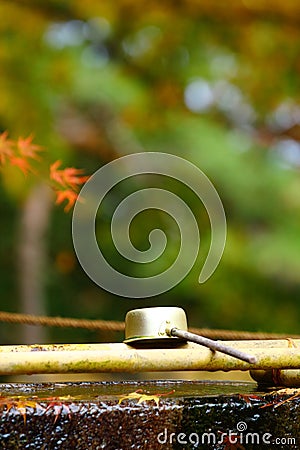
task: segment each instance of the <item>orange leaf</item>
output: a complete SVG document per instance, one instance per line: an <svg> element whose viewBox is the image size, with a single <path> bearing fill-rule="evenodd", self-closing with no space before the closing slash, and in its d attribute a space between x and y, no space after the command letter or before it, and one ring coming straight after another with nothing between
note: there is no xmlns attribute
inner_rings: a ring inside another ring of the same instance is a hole
<svg viewBox="0 0 300 450"><path fill-rule="evenodd" d="M61 191L56 191L56 204L60 204L64 202L65 200L67 201L67 205L65 206L64 211L67 212L73 207L78 197L78 194L75 192L71 190L65 190Z"/></svg>
<svg viewBox="0 0 300 450"><path fill-rule="evenodd" d="M61 170L57 170L57 168L61 165L61 161L59 160L58 160L51 165L50 166L50 179L54 180L55 181L59 184L63 184L63 179L61 174Z"/></svg>
<svg viewBox="0 0 300 450"><path fill-rule="evenodd" d="M44 411L45 411L45 407L44 409L37 401L37 397L33 396L31 400L23 396L14 396L12 397L1 397L0 400L0 407L4 407L5 405L7 413L12 409L16 410L21 414L23 418L24 424L26 424L26 416L27 408L31 408L34 409L38 408Z"/></svg>
<svg viewBox="0 0 300 450"><path fill-rule="evenodd" d="M13 141L8 140L7 138L8 136L8 132L6 131L1 134L0 135L0 164L3 165L6 161L7 157L9 160L13 155Z"/></svg>
<svg viewBox="0 0 300 450"><path fill-rule="evenodd" d="M16 166L20 168L24 174L25 175L29 174L27 173L33 170L32 169L28 161L25 159L21 157L16 157L14 156L10 158L10 160L11 164Z"/></svg>
<svg viewBox="0 0 300 450"><path fill-rule="evenodd" d="M123 402L123 400L129 399L129 400L133 399L137 399L138 401L137 403L139 404L143 402L150 401L154 401L158 407L159 403L160 397L169 395L174 393L175 391L173 390L169 392L165 393L159 393L151 394L143 393L143 389L140 389L136 391L128 394L120 396L119 400L119 404Z"/></svg>
<svg viewBox="0 0 300 450"><path fill-rule="evenodd" d="M82 184L86 181L88 180L89 176L78 176L81 175L83 172L83 170L74 168L70 167L72 168L67 168L63 170L65 182L70 185L72 186L74 185L78 185Z"/></svg>
<svg viewBox="0 0 300 450"><path fill-rule="evenodd" d="M54 412L54 422L55 424L58 418L62 413L64 410L68 415L69 419L71 419L71 414L72 412L69 405L73 402L73 397L69 396L51 397L44 399L50 402L45 410L46 414L51 408Z"/></svg>
<svg viewBox="0 0 300 450"><path fill-rule="evenodd" d="M35 144L32 144L33 136L34 135L30 135L26 138L19 137L17 143L17 147L20 152L22 156L38 160L40 159L37 155L36 153L41 151L44 149L40 146Z"/></svg>
<svg viewBox="0 0 300 450"><path fill-rule="evenodd" d="M64 169L65 170L58 169L61 165L61 161L57 160L57 161L53 163L50 167L50 178L54 181L61 185L66 187L70 187L75 190L76 190L78 186L84 183L90 177L86 176L80 176L83 172L83 170L74 168L73 167Z"/></svg>

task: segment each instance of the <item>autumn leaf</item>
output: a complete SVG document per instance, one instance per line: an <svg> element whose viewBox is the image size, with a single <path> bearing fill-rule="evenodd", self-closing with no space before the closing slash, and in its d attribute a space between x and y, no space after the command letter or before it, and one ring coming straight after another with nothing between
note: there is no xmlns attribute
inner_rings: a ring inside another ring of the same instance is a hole
<svg viewBox="0 0 300 450"><path fill-rule="evenodd" d="M65 187L70 187L74 190L78 189L78 186L82 184L88 180L89 176L82 176L83 170L81 169L77 169L72 167L64 169L58 169L61 165L61 161L57 160L57 161L53 163L50 167L50 179L61 185Z"/></svg>
<svg viewBox="0 0 300 450"><path fill-rule="evenodd" d="M270 395L278 395L277 399L260 407L260 408L264 408L272 406L274 406L274 408L278 408L278 407L295 399L300 397L300 389L298 388L285 388L277 391L273 391ZM278 400L281 399L284 395L289 395L289 397L280 401Z"/></svg>
<svg viewBox="0 0 300 450"><path fill-rule="evenodd" d="M65 201L68 201L64 209L66 213L72 208L77 200L78 196L77 192L80 185L84 183L90 177L82 175L83 171L82 169L77 169L72 167L63 169L58 169L61 165L61 161L58 160L50 166L50 179L61 186L67 189L60 189L54 188L56 195L56 204L61 204Z"/></svg>
<svg viewBox="0 0 300 450"><path fill-rule="evenodd" d="M40 158L37 154L37 152L39 152L43 150L44 149L40 146L32 143L33 137L33 135L30 135L26 138L19 137L17 143L17 148L22 156L24 157L31 158L36 160L40 160Z"/></svg>
<svg viewBox="0 0 300 450"><path fill-rule="evenodd" d="M219 432L222 436L221 437L221 441L222 449L227 450L246 450L244 446L238 441L242 440L240 436L236 436L236 438L234 442L232 440L232 436L227 436L226 433L223 432L218 430L218 434Z"/></svg>
<svg viewBox="0 0 300 450"><path fill-rule="evenodd" d="M60 159L56 161L50 165L50 179L51 179L59 184L63 184L63 178L61 173L62 171L57 168L60 167L61 163Z"/></svg>
<svg viewBox="0 0 300 450"><path fill-rule="evenodd" d="M13 149L13 145L14 145L13 141L9 140L8 139L8 132L6 131L1 134L0 135L0 164L3 165L6 161L6 160L11 158L14 154Z"/></svg>
<svg viewBox="0 0 300 450"><path fill-rule="evenodd" d="M50 397L45 399L46 401L50 401L50 402L45 411L46 414L51 408L54 412L54 422L55 424L58 418L62 413L62 411L66 411L67 414L70 420L71 416L71 410L68 404L69 402L69 404L73 402L73 398L69 394L68 396L54 397Z"/></svg>
<svg viewBox="0 0 300 450"><path fill-rule="evenodd" d="M244 400L247 404L251 404L251 401L261 401L263 400L261 396L259 396L252 394L239 394L238 396L239 398Z"/></svg>
<svg viewBox="0 0 300 450"><path fill-rule="evenodd" d="M37 401L32 399L27 399L26 397L20 396L16 396L18 397L1 397L0 400L0 406L5 407L6 407L6 413L8 413L11 409L15 409L16 410L23 416L24 424L26 424L26 414L27 408L29 408L36 409L37 407L43 410L45 410Z"/></svg>
<svg viewBox="0 0 300 450"><path fill-rule="evenodd" d="M145 402L154 401L158 407L159 403L160 397L165 396L166 396L175 392L175 390L165 393L148 394L144 393L141 389L137 390L137 391L124 395L119 398L119 404L123 402L125 400L137 399L138 400L137 404L142 404L140 403Z"/></svg>
<svg viewBox="0 0 300 450"><path fill-rule="evenodd" d="M67 201L67 203L65 207L64 206L64 211L67 212L73 207L78 197L78 195L77 193L73 191L68 189L69 190L64 190L56 191L56 204L61 204L65 201Z"/></svg>
<svg viewBox="0 0 300 450"><path fill-rule="evenodd" d="M89 176L80 176L83 172L83 170L74 168L70 167L72 168L67 168L63 170L64 175L64 179L66 183L74 188L76 185L80 185L87 181L89 178Z"/></svg>
<svg viewBox="0 0 300 450"><path fill-rule="evenodd" d="M27 138L19 137L17 141L8 139L8 132L6 131L0 134L0 166L7 162L14 166L18 167L27 176L29 172L39 177L39 171L34 169L29 160L41 161L39 154L44 148L33 143L33 136L31 133ZM77 200L80 185L89 179L89 176L83 175L84 170L71 167L61 169L62 162L57 159L50 167L50 174L47 175L48 182L56 193L56 204L61 204L66 202L64 209L66 213L72 208Z"/></svg>
<svg viewBox="0 0 300 450"><path fill-rule="evenodd" d="M14 156L10 158L10 163L15 166L17 166L26 176L29 172L33 172L33 170L31 166L28 161L24 158L16 156Z"/></svg>

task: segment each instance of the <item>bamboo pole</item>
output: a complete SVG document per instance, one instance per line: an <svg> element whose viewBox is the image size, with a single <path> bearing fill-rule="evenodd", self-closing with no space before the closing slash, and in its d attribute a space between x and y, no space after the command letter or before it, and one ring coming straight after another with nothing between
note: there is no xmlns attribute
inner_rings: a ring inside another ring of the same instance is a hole
<svg viewBox="0 0 300 450"><path fill-rule="evenodd" d="M135 349L123 343L93 344L79 344L16 346L0 346L0 375L62 373L93 373L167 371L195 371L199 370L214 371L246 370L255 369L265 370L272 369L300 369L300 351L299 340L293 340L295 347L291 349L289 341L284 339L279 341L253 341L247 342L243 341L229 342L230 345L243 351L251 352L257 359L257 364L250 364L219 352L212 351L205 347L192 343L185 344L178 348L171 348Z"/></svg>
<svg viewBox="0 0 300 450"><path fill-rule="evenodd" d="M296 387L300 387L300 370L295 369L290 370L280 369L274 369L270 370L251 370L250 374L254 381L255 381L259 384L270 386L275 386Z"/></svg>

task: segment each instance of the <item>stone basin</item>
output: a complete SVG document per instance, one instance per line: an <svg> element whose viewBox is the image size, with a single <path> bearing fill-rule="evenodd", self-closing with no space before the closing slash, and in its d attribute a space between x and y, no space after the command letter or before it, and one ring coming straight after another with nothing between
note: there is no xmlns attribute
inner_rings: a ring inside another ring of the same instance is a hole
<svg viewBox="0 0 300 450"><path fill-rule="evenodd" d="M275 390L257 387L256 383L232 382L179 381L167 380L162 381L147 381L56 383L28 384L19 383L1 384L0 411L0 450L30 449L59 450L103 449L112 450L147 449L261 449L300 449L300 398L296 389Z"/></svg>

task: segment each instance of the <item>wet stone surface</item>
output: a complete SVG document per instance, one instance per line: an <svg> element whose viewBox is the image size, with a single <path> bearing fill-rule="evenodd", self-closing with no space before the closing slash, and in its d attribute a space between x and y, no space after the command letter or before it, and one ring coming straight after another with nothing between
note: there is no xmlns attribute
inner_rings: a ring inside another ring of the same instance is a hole
<svg viewBox="0 0 300 450"><path fill-rule="evenodd" d="M220 383L175 381L123 382L40 384L2 384L0 400L0 449L10 450L21 449L65 450L98 449L118 450L137 449L241 449L300 449L300 391L293 389L275 390L258 390L255 383Z"/></svg>

